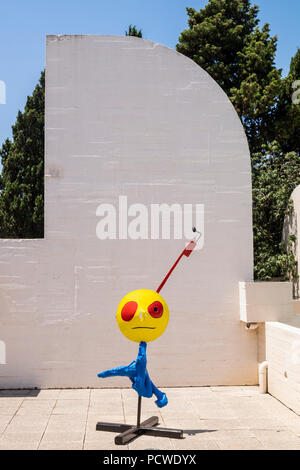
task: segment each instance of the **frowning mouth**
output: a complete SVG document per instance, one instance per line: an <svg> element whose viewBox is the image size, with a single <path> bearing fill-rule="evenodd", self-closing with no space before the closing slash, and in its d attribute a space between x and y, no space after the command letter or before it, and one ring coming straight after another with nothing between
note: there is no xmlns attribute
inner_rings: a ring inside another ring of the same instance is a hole
<svg viewBox="0 0 300 470"><path fill-rule="evenodd" d="M157 329L154 327L134 327L131 329Z"/></svg>

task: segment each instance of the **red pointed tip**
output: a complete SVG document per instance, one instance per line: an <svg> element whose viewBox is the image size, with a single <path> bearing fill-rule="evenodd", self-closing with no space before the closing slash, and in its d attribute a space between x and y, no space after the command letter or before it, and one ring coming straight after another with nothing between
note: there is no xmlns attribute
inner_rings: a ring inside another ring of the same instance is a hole
<svg viewBox="0 0 300 470"><path fill-rule="evenodd" d="M185 249L183 254L187 257L189 257L196 245L196 242L192 240L192 241L189 242Z"/></svg>

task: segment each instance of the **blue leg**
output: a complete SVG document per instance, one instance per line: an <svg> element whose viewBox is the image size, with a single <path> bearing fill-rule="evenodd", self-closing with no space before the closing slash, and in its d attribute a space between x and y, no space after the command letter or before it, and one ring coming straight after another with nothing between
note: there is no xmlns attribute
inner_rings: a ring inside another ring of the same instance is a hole
<svg viewBox="0 0 300 470"><path fill-rule="evenodd" d="M157 398L157 399L155 402L158 407L161 408L167 405L168 404L168 400L166 394L162 392L151 382L153 395L154 394Z"/></svg>

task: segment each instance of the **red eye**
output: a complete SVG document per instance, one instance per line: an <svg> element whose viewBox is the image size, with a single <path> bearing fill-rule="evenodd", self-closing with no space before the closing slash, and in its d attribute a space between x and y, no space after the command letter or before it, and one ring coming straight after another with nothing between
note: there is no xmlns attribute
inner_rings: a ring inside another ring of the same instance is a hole
<svg viewBox="0 0 300 470"><path fill-rule="evenodd" d="M159 301L155 301L148 307L148 311L153 318L160 318L163 314L163 306Z"/></svg>
<svg viewBox="0 0 300 470"><path fill-rule="evenodd" d="M124 305L121 312L121 316L124 321L131 321L134 316L136 312L138 305L136 302L132 301L130 301Z"/></svg>

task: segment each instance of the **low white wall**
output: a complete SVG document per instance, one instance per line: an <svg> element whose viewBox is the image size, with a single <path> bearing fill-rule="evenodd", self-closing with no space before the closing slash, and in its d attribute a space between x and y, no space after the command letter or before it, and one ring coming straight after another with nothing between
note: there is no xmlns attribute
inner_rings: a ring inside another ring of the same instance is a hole
<svg viewBox="0 0 300 470"><path fill-rule="evenodd" d="M293 304L292 283L288 282L254 282L239 282L240 292L240 320L247 323L262 323L268 321L275 321L286 322L293 314Z"/></svg>
<svg viewBox="0 0 300 470"><path fill-rule="evenodd" d="M275 322L265 324L265 340L266 358L268 362L268 392L275 397L298 414L300 414L300 328Z"/></svg>

